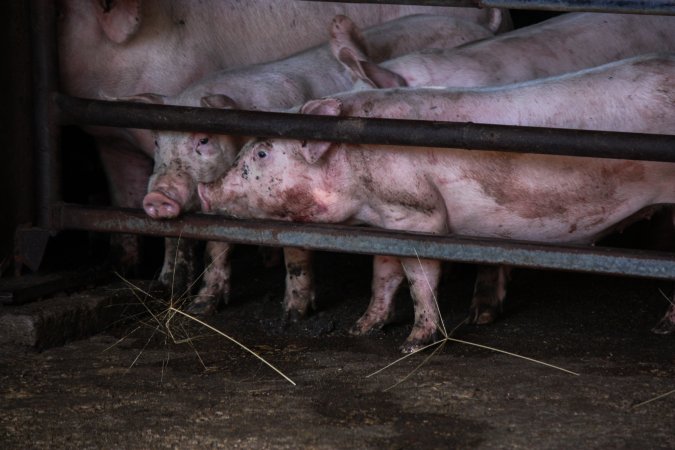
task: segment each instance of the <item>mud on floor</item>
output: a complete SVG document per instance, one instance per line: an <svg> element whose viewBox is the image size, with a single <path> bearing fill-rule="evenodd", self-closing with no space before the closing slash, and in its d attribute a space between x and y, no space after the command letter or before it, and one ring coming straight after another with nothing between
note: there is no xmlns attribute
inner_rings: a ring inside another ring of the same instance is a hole
<svg viewBox="0 0 675 450"><path fill-rule="evenodd" d="M410 358L373 377L366 376L399 358L398 346L410 330L412 311L406 292L399 294L398 323L371 337L351 337L346 331L364 310L368 302L370 262L369 257L321 254L317 257L318 311L303 322L285 327L280 321L280 301L283 294L283 272L264 268L246 256L235 265L232 302L208 322L251 348L294 380L295 387L242 349L196 325L186 325L191 342L177 345L134 318L92 338L41 352L6 346L0 352L0 442L3 448L587 448L674 448L675 394L641 406L635 405L675 389L675 339L671 336L655 336L648 332L668 306L659 289L668 292L669 283L553 272L517 271L509 291L508 313L494 326L460 328L455 337L545 361L575 372L577 376L500 353L452 342L411 374L429 353ZM450 327L464 319L472 291L473 269L467 266L449 267L440 292L442 314ZM395 388L387 389L409 374L409 378ZM118 289L120 283L98 289Z"/></svg>

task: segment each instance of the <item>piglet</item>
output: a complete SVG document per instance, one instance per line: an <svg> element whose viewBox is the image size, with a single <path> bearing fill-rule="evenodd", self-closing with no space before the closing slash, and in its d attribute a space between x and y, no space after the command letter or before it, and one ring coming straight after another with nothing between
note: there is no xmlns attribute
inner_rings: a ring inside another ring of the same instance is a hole
<svg viewBox="0 0 675 450"><path fill-rule="evenodd" d="M540 23L452 49L428 49L415 52L378 64L371 61L361 49L363 45L351 39L354 33L347 33L344 29L332 31L331 46L333 54L350 72L356 81L353 89L432 86L459 87L496 86L556 75L646 53L661 51L675 51L675 17L619 14L573 13L559 16ZM470 323L484 324L493 322L502 310L511 268L504 266L479 266L468 319ZM373 291L373 297L391 298L395 292ZM392 285L375 283L373 287L386 289Z"/></svg>
<svg viewBox="0 0 675 450"><path fill-rule="evenodd" d="M261 110L282 110L323 95L344 90L351 86L350 74L332 57L329 45L325 44L277 61L236 69L220 71L194 83L180 94L170 97L153 94L141 94L129 99L146 102L228 109ZM168 219L197 207L196 185L200 182L209 183L223 175L243 143L242 137L216 134L163 131L155 134L155 165L142 206L151 218ZM348 38L364 53L377 60L383 60L418 49L432 46L450 47L491 36L493 31L475 23L446 16L417 15L409 16L364 30L364 37L347 16L340 15L334 18L330 28L334 34L334 39ZM314 291L311 268L311 253L300 249L284 249L287 273L284 301L284 315L294 320L304 316L314 303ZM229 288L228 244L212 242L207 245L207 252L212 262L205 271L203 287L188 308L190 312L201 315L213 314L221 300L227 300ZM492 26L497 27L501 21L494 19ZM493 14L500 15L501 10L494 10ZM164 261L173 261L167 256Z"/></svg>
<svg viewBox="0 0 675 450"><path fill-rule="evenodd" d="M202 209L245 218L269 218L292 221L361 224L399 230L560 243L591 244L650 205L675 202L675 164L667 163L450 149L353 144L285 139L259 139L247 143L226 176L212 183L198 186ZM304 114L466 122L672 134L675 118L675 56L649 54L565 75L495 88L455 89L387 89L344 93L333 97L310 101L299 109ZM437 337L439 317L434 301L440 269L439 261L401 258L415 306L414 325L401 350L410 353ZM393 304L380 304L358 320L364 332L390 320ZM375 279L399 285L401 272L376 257L374 267Z"/></svg>

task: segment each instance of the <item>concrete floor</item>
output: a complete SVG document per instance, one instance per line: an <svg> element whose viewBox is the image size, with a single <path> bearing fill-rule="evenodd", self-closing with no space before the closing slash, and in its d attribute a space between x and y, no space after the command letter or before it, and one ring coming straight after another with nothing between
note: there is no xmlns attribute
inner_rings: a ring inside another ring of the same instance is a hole
<svg viewBox="0 0 675 450"><path fill-rule="evenodd" d="M509 293L507 313L496 325L459 328L455 337L523 355L576 372L578 376L501 353L452 342L413 372L426 356L417 355L371 378L366 376L400 357L397 349L409 331L412 315L408 293L399 294L398 323L371 337L351 337L345 332L363 311L368 301L370 260L363 256L322 254L317 258L318 312L300 324L283 327L279 320L284 273L263 268L252 258L240 255L235 265L232 302L209 322L246 344L294 380L295 387L252 356L196 324L185 324L185 332L195 339L183 344L172 343L141 316L129 317L134 308L126 310L127 320L97 335L43 351L5 345L0 351L0 447L5 448L374 448L548 448L675 448L675 393L644 405L640 403L675 390L675 337L652 335L649 331L668 306L660 291L669 292L669 283L554 272L516 271ZM440 294L443 317L452 326L464 319L472 291L473 268L466 266L449 267ZM117 283L95 289L97 296L124 286ZM183 334L182 321L175 319L173 331ZM408 379L391 389L391 385L409 375Z"/></svg>

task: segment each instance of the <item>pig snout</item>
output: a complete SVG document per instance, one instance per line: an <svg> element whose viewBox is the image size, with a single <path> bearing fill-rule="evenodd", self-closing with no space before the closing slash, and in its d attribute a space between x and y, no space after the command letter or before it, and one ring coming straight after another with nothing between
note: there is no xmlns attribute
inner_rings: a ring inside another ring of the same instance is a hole
<svg viewBox="0 0 675 450"><path fill-rule="evenodd" d="M181 212L181 207L179 203L164 193L159 191L152 191L145 196L143 200L143 208L148 215L154 219L168 219L177 217Z"/></svg>

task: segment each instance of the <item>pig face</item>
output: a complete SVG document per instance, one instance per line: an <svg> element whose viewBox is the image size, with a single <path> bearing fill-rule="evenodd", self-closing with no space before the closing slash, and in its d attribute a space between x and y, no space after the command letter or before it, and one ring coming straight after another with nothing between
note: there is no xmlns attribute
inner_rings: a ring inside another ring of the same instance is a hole
<svg viewBox="0 0 675 450"><path fill-rule="evenodd" d="M191 210L197 205L197 183L210 183L222 176L231 164L241 144L240 139L233 136L204 133L163 131L154 133L154 154L155 166L148 185L148 192L143 201L143 206L147 214L154 218L175 218L183 212ZM210 95L200 98L200 106L215 108L232 108L236 106L231 98L223 95ZM127 99L135 101L158 103L166 103L165 97L155 94L141 94ZM191 103L190 98L179 98L173 100L179 104Z"/></svg>
<svg viewBox="0 0 675 450"><path fill-rule="evenodd" d="M227 175L214 183L198 185L202 210L220 212L242 218L268 218L304 222L342 222L343 212L350 203L345 196L346 190L338 187L342 178L339 171L332 169L330 163L313 155L309 151L312 146L305 141L276 139L272 140L254 140L245 145ZM316 143L325 144L327 149L332 143Z"/></svg>
<svg viewBox="0 0 675 450"><path fill-rule="evenodd" d="M148 193L142 203L147 214L154 218L174 218L182 212L192 210L197 204L196 187L199 182L208 183L220 178L231 164L238 147L235 139L230 136L200 133L170 132L163 132L155 138L155 167L148 186Z"/></svg>

